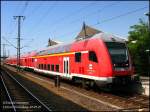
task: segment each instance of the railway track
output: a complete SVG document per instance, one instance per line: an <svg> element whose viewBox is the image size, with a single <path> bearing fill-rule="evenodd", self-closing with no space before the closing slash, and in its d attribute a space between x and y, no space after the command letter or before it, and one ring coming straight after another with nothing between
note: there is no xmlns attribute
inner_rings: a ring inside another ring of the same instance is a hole
<svg viewBox="0 0 150 112"><path fill-rule="evenodd" d="M94 101L100 102L113 107L114 108L119 111L149 111L149 98L145 96L136 94L132 95L127 97L123 95L123 96L113 94L108 92L98 91L93 89L93 88L89 90L86 90L82 88L81 89L79 85L72 83L68 83L68 81L62 81L61 84L61 88L66 89L68 91L73 92L82 96L85 97L89 98ZM41 75L33 73L27 72L23 74L27 74L26 75L30 74L30 78L31 77L35 79L42 80L46 83L47 82L53 84L53 80L48 77L45 77Z"/></svg>
<svg viewBox="0 0 150 112"><path fill-rule="evenodd" d="M94 88L87 90L83 89L80 85L72 83L71 83L68 81L62 81L61 83L61 87L67 90L70 90L70 92L76 92L80 94L80 93L84 93L84 95L91 96L95 97L94 98L103 100L105 102L111 102L112 106L113 107L117 108L120 111L148 111L149 109L149 97L142 95L138 94L134 94L125 96L124 92L123 95L118 95L110 92L102 91L98 91L98 90ZM51 80L47 77L43 79L48 80L52 82L53 84L53 80ZM40 78L44 77L40 75ZM114 106L115 104L116 106L116 107ZM121 108L118 108L119 107Z"/></svg>
<svg viewBox="0 0 150 112"><path fill-rule="evenodd" d="M1 71L1 80L3 85L3 89L4 89L3 93L5 93L5 101L3 101L3 110L6 111L53 111L48 107L33 94L17 80L11 75L6 73L7 72Z"/></svg>
<svg viewBox="0 0 150 112"><path fill-rule="evenodd" d="M115 105L117 105L116 108L119 107L121 107L117 109L120 110L137 110L135 111L142 110L149 110L149 97L144 95L137 94L133 94L133 92L130 96L128 92L127 96L125 93L119 93L119 94L108 92L101 90L103 91L94 88L88 89L83 89L82 86L75 83L73 83L67 80L66 82L66 80L62 80L61 84L62 88L66 89L67 90L83 93L89 96L94 96L94 98L98 98L101 97L104 101L109 102L110 102ZM50 77L45 77L44 76L39 74L38 72L35 76L40 75L40 78L44 77L44 79L47 80L51 81L53 84L53 80L51 79L48 78Z"/></svg>
<svg viewBox="0 0 150 112"><path fill-rule="evenodd" d="M73 84L71 86L69 83L69 85L63 82L61 85L62 85L64 89L69 88L71 92L71 90L73 90L77 91L81 93L83 93L89 96L93 96L94 98L99 99L105 102L111 102L112 105L116 105L116 109L118 109L118 111L149 111L149 97L142 95L138 94L126 95L128 96L122 95L122 96L109 92L103 91L99 91L96 89L95 91L95 88L89 89L90 90L86 90L82 88L81 87L81 86ZM118 108L119 107L121 108Z"/></svg>

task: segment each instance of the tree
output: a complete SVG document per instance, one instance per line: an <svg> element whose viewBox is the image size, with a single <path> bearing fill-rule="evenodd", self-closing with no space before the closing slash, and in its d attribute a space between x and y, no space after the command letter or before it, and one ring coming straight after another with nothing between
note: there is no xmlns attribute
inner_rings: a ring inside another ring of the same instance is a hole
<svg viewBox="0 0 150 112"><path fill-rule="evenodd" d="M130 27L131 29L132 30L128 32L129 34L128 41L129 39L128 43L128 47L132 57L133 62L135 66L135 70L138 74L143 75L148 75L148 73L150 73L149 57L148 52L145 51L148 49L150 50L150 36L149 38L150 33L148 23L145 22L141 19L139 19L139 23Z"/></svg>

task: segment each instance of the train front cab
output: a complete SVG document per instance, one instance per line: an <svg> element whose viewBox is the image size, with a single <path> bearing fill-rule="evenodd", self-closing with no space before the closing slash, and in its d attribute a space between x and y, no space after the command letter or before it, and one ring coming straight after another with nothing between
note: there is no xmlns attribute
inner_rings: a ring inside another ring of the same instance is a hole
<svg viewBox="0 0 150 112"><path fill-rule="evenodd" d="M73 45L72 50L74 51L78 49L78 50L75 54L75 59L72 58L71 65L74 65L71 68L72 73L71 73L73 77L82 78L84 81L85 79L87 83L96 82L97 85L100 85L110 83L112 82L112 66L110 62L109 53L108 55L107 49L104 44L102 40L98 38L94 38L87 40L76 43Z"/></svg>
<svg viewBox="0 0 150 112"><path fill-rule="evenodd" d="M125 42L120 40L118 41L113 38L113 40L109 39L109 41L98 38L93 38L89 43L90 47L89 48L88 47L89 51L93 51L95 52L95 54L93 58L97 57L96 61L94 62L89 59L88 63L85 64L89 66L87 69L87 70L91 71L90 66L94 67L91 69L96 71L96 72L92 74L88 73L86 74L94 76L94 81L95 81L97 85L101 86L102 85L111 84L115 85L114 84L122 85L130 83L132 80L133 79L134 81L133 68L128 50ZM91 52L87 52L89 53ZM93 66L94 65L96 66Z"/></svg>
<svg viewBox="0 0 150 112"><path fill-rule="evenodd" d="M105 42L105 44L108 49L108 50L111 60L113 72L112 77L113 77L112 80L112 84L115 85L125 85L129 84L134 80L135 76L134 74L133 76L133 72L134 72L131 60L130 55L129 53L126 45L125 42L115 42L111 41L113 42Z"/></svg>

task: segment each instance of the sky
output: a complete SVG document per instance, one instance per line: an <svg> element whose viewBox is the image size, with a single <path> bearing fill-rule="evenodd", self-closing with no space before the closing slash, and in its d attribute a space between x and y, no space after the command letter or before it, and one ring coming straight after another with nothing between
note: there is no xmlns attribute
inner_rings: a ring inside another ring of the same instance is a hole
<svg viewBox="0 0 150 112"><path fill-rule="evenodd" d="M15 20L13 16L25 16L25 20L21 19L21 54L46 47L48 43L48 39L50 38L53 40L59 41L64 43L68 43L73 41L82 28L83 22L88 25L93 27L99 30L120 36L121 38L128 39L128 33L131 29L129 27L138 23L140 18L147 22L149 18L143 14L149 12L148 1L2 1L1 4L1 44L7 44L5 47L6 51L6 55L16 55L16 48L13 46L17 46L17 33L18 27L17 20ZM3 54L3 50L1 50L1 54ZM3 49L3 46L0 48Z"/></svg>

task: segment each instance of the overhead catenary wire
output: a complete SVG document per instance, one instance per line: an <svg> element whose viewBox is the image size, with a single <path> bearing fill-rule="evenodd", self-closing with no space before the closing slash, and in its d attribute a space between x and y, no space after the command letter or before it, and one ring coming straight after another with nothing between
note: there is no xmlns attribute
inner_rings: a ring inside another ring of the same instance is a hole
<svg viewBox="0 0 150 112"><path fill-rule="evenodd" d="M102 22L98 22L90 26L96 26L103 23L111 21L115 19L119 19L118 18L132 14L147 8L149 7L141 7L143 8L134 9L136 10L129 11L125 13L115 16L112 17L101 21ZM71 33L75 33L77 30L77 29L73 31L68 33L62 34L61 37L63 37Z"/></svg>
<svg viewBox="0 0 150 112"><path fill-rule="evenodd" d="M117 16L114 16L107 19L105 19L92 25L93 26L94 26L107 22L117 19L121 17L123 17L130 14L137 12L146 8L148 7L144 7L144 8L135 9L135 10L124 13ZM68 34L76 33L74 32L71 32L67 33L68 36ZM64 34L62 35L65 36L66 34L66 33ZM76 29L76 31L77 31L77 30Z"/></svg>
<svg viewBox="0 0 150 112"><path fill-rule="evenodd" d="M8 44L12 46L16 49L18 48L14 45L4 37L2 35L2 39L6 41L8 43L10 43Z"/></svg>
<svg viewBox="0 0 150 112"><path fill-rule="evenodd" d="M34 39L30 39L28 42L23 45L23 47L21 47L21 49L26 47L30 47L31 45L29 44L33 43Z"/></svg>
<svg viewBox="0 0 150 112"><path fill-rule="evenodd" d="M60 18L59 18L54 22L50 24L46 24L49 26L53 26L54 27L59 23L60 25L60 23L65 21L66 19L67 17L67 19L75 15L76 14L80 13L82 11L91 6L94 6L92 5L97 3L95 2L96 1L92 2L85 6L80 8L81 9L78 9ZM46 30L45 29L45 31L46 31Z"/></svg>
<svg viewBox="0 0 150 112"><path fill-rule="evenodd" d="M91 13L89 13L83 17L81 18L81 17L72 21L69 22L69 24L75 24L77 22L81 22L79 20L83 19L82 18L86 18L93 17L90 15L94 15L98 13L99 13L104 10L104 9L109 7L109 8L119 3L121 3L117 1L117 2L114 3L114 2L110 4L108 4L97 10ZM53 30L54 32L58 29L57 28Z"/></svg>
<svg viewBox="0 0 150 112"><path fill-rule="evenodd" d="M124 16L129 15L142 10L147 8L149 7L141 7L143 8L139 8L125 13L121 14L117 16L114 16L110 18L103 20L102 21L95 24L92 26L95 26L102 23L107 22L112 20L117 19Z"/></svg>
<svg viewBox="0 0 150 112"><path fill-rule="evenodd" d="M42 1L39 6L34 7L34 9L30 12L32 13L27 13L26 16L27 18L28 16L27 20L29 20L29 17L30 19L33 15L34 13L35 15L35 11L36 12L42 7L43 3ZM25 4L25 6L22 11L22 13L26 11L24 10L28 8L26 7L32 5L32 3L30 3L30 4L28 3L32 1L27 1ZM23 46L27 46L28 46L29 42L33 42L35 40L32 38L30 39L20 39L23 40L28 40L30 41ZM28 22L26 20L23 24L22 22L22 26L24 24L27 25L24 23ZM33 29L35 29L34 27ZM25 47L21 47L23 48ZM21 13L21 15L22 15L22 14Z"/></svg>
<svg viewBox="0 0 150 112"><path fill-rule="evenodd" d="M69 18L73 16L77 13L78 14L80 12L84 10L87 8L91 7L91 6L95 6L93 4L95 4L95 2L91 2L91 3L77 10L74 11L73 14L71 13L68 14L69 14L59 19L58 19L59 21L57 23L55 23L55 26L58 26L56 24L61 23L63 21L64 22L64 20L66 20L66 18L68 19ZM119 3L119 2L115 2L115 3L114 2L110 4L106 5L98 10L98 11L95 12L95 13L99 13L101 11L104 10L105 8L110 7ZM92 14L88 14L88 15L92 15L93 13ZM36 35L37 33L35 33ZM31 33L34 34L34 33ZM62 20L60 21L60 20ZM30 36L31 36L31 35ZM36 36L35 37L36 37Z"/></svg>
<svg viewBox="0 0 150 112"><path fill-rule="evenodd" d="M34 33L36 30L37 29L39 29L39 27L43 21L47 18L50 13L51 15L52 10L54 9L56 4L57 4L56 0L50 8L49 6L45 13L41 15L40 19L38 19L38 21L36 23L31 29L33 29L32 32L32 34L36 34ZM40 30L36 31L38 32ZM43 19L43 17L44 17L44 18ZM31 35L30 34L30 36L31 36Z"/></svg>
<svg viewBox="0 0 150 112"><path fill-rule="evenodd" d="M29 12L31 13L26 13L25 15L27 18L27 20L31 20L29 19L34 16L42 6L43 4L43 2L41 2L40 5L36 5L36 7L32 8L34 9ZM31 3L29 4L28 5L28 6L32 6L32 3ZM27 21L24 22L26 26L26 22L30 23ZM30 2L32 1L27 1ZM21 13L21 15L22 15L22 14Z"/></svg>
<svg viewBox="0 0 150 112"><path fill-rule="evenodd" d="M22 8L22 10L20 11L19 15L24 15L25 12L26 12L28 6L29 6L29 1L26 1L23 8ZM27 45L25 45L22 47L20 49L24 48L24 47L27 47ZM20 40L27 40L27 39L22 39L21 37ZM33 41L33 39L30 39L30 42L32 40ZM33 13L32 14L33 14ZM16 39L16 38L15 38ZM28 40L29 40L29 39Z"/></svg>
<svg viewBox="0 0 150 112"><path fill-rule="evenodd" d="M28 17L28 21L32 16L33 18L33 14L34 15L39 12L37 11L42 7L44 2L41 2L40 5L36 5L36 7L32 8L34 9L29 12L31 13L26 13L26 15L24 16ZM31 3L29 4L31 5L28 5L33 7ZM31 1L30 0L30 2L31 2ZM25 23L26 23L26 22L25 21Z"/></svg>
<svg viewBox="0 0 150 112"><path fill-rule="evenodd" d="M3 57L6 57L7 56L8 58L9 54L9 49L8 51L8 55L6 52L6 47L4 46L10 46L12 45L8 44L3 43L3 44L0 45L3 46ZM7 54L7 55L6 56L6 54Z"/></svg>
<svg viewBox="0 0 150 112"><path fill-rule="evenodd" d="M25 12L29 4L29 1L26 1L23 8L22 9L17 15L24 15ZM15 28L12 28L12 29L9 34L10 36L14 34L15 30ZM14 27L17 25L15 24L14 23L15 26ZM20 5L21 5L21 4L20 3Z"/></svg>
<svg viewBox="0 0 150 112"><path fill-rule="evenodd" d="M116 16L110 17L112 18L105 19L100 22L98 22L90 26L95 26L103 23L111 21L115 19L121 18L121 17L129 15L142 10L147 8L148 7L144 7L140 8L130 11L127 12ZM70 34L76 33L78 30L79 32L79 28L75 29L74 31L62 34L60 37L62 37L66 36Z"/></svg>
<svg viewBox="0 0 150 112"><path fill-rule="evenodd" d="M26 1L24 5L24 6L21 11L18 15L24 15L25 12L29 4L29 1Z"/></svg>
<svg viewBox="0 0 150 112"><path fill-rule="evenodd" d="M117 2L110 4L106 5L103 7L92 13L90 13L84 16L83 18L92 17L91 15L92 15L102 12L104 9L109 7L109 8L119 3L121 3L117 1ZM70 24L77 22L82 18L78 18L78 19L71 21Z"/></svg>
<svg viewBox="0 0 150 112"><path fill-rule="evenodd" d="M60 23L66 19L66 18L70 18L70 17L75 15L75 14L80 12L85 9L91 6L94 6L92 5L97 3L94 2L92 2L87 5L81 8L70 13L66 15L61 18L59 18L55 21L57 22L54 22L48 26L54 26L59 23ZM34 34L33 32L32 34ZM36 34L37 34L37 33L36 32ZM35 37L36 37L36 36L35 35Z"/></svg>
<svg viewBox="0 0 150 112"><path fill-rule="evenodd" d="M14 33L15 28L16 24L12 21L10 25L9 24L9 28L10 30L8 34L11 35ZM17 15L16 11L17 12L19 13L18 10L19 12L19 8L17 7L15 7L14 12L15 12L14 15ZM19 2L18 6L19 5L20 7L21 4L20 3L22 2ZM11 2L10 1L10 3L11 3ZM11 20L12 20L12 19L11 18ZM11 28L12 28L12 29L11 30Z"/></svg>
<svg viewBox="0 0 150 112"><path fill-rule="evenodd" d="M52 7L48 7L48 8L44 14L43 14L39 20L32 29L31 27L32 30L33 28L32 33L30 36L30 38L33 34L33 37L34 37L34 34L37 34L33 32L37 31L36 30L37 27L39 29L38 25L39 26L45 19L42 18L44 17L45 18L51 13L49 12L53 12L52 11L55 7L55 6L58 2L55 1L52 5ZM33 43L35 39L36 38L33 38L31 39L33 40L29 42L33 42L32 43L33 45ZM28 42L27 45L30 45L31 43ZM38 31L39 31L39 30L38 29ZM26 45L25 44L25 46L26 46Z"/></svg>
<svg viewBox="0 0 150 112"><path fill-rule="evenodd" d="M14 47L16 49L18 48L4 37L2 35L2 39L6 41L8 44L5 44L5 45ZM19 49L21 49L25 47L30 47L26 45L24 45L24 46ZM15 39L16 39L16 38L15 37Z"/></svg>
<svg viewBox="0 0 150 112"><path fill-rule="evenodd" d="M54 26L52 27L56 26L62 22L66 21L64 20L68 20L68 18L69 18L73 16L75 16L75 14L79 14L80 13L84 10L92 6L93 8L94 5L92 4L96 4L95 0L94 2L92 2L85 6L70 13L66 15L61 18L60 17L57 21L56 19L56 22L53 23L49 26ZM66 18L67 18L67 19L66 19Z"/></svg>

